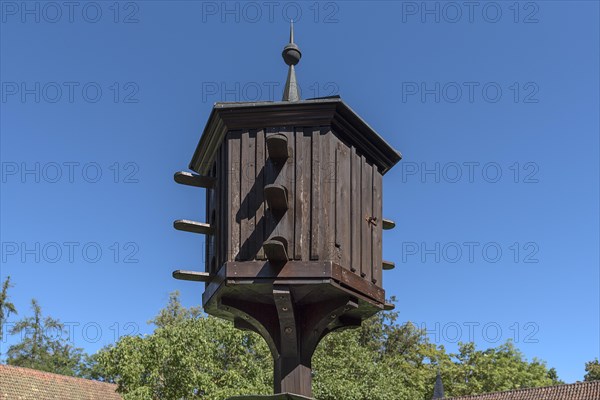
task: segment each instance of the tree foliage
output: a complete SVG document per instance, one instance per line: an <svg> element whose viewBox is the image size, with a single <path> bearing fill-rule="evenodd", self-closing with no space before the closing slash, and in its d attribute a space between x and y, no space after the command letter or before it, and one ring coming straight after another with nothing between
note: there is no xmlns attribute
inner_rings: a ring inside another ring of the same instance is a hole
<svg viewBox="0 0 600 400"><path fill-rule="evenodd" d="M115 345L100 351L99 360L108 380L116 381L127 400L172 399L222 399L235 395L251 393L258 394L268 394L272 387L270 370L272 362L266 345L262 339L255 334L245 333L235 329L227 322L203 315L198 309L186 309L180 305L177 292L171 296L168 306L153 321L157 327L153 334L143 337L124 337Z"/></svg>
<svg viewBox="0 0 600 400"><path fill-rule="evenodd" d="M447 397L527 387L544 386L560 383L553 369L549 369L539 360L527 361L511 342L485 350L478 350L473 343L461 343L456 353L447 353L443 346L436 346L429 341L425 332L410 323L397 324L398 312L384 312L366 321L360 328L330 334L320 344L313 358L313 389L315 398L321 400L401 400L430 399L438 367L442 374ZM178 293L173 293L165 309L152 321L157 327L153 334L145 336L123 337L114 345L104 349L97 356L98 364L96 369L103 378L117 383L126 400L171 399L221 399L240 394L267 394L272 392L272 362L267 346L257 334L238 331L230 323L202 314L199 309L185 309L179 302Z"/></svg>
<svg viewBox="0 0 600 400"><path fill-rule="evenodd" d="M19 320L10 330L10 335L19 335L21 342L10 346L7 352L7 364L12 365L72 376L82 376L86 366L86 358L81 349L73 347L68 340L68 335L63 324L59 321L50 317L43 317L41 308L34 298L31 303L33 315Z"/></svg>
<svg viewBox="0 0 600 400"><path fill-rule="evenodd" d="M591 381L600 380L600 363L598 359L596 358L595 360L587 362L585 365L585 369L586 373L584 377L585 382L586 381Z"/></svg>
<svg viewBox="0 0 600 400"><path fill-rule="evenodd" d="M17 314L17 310L13 303L9 301L8 290L9 288L13 287L10 282L10 276L8 276L2 284L2 288L0 292L0 341L4 340L3 339L4 328L6 321L12 312L12 314Z"/></svg>

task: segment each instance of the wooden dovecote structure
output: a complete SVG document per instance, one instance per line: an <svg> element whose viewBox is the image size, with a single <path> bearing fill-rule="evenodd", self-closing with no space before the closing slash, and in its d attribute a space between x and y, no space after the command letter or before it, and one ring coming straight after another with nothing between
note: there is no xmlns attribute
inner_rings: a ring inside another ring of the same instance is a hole
<svg viewBox="0 0 600 400"><path fill-rule="evenodd" d="M177 183L206 188L206 223L178 219L174 224L176 229L206 235L206 270L199 272L177 270L173 274L175 278L205 282L202 304L208 313L233 321L237 327L257 332L267 341L275 361L275 391L311 396L310 359L319 341L329 332L346 327L359 326L360 322L386 307L382 270L393 268L393 263L382 260L383 229L392 229L395 224L382 216L382 176L399 161L401 156L345 103L338 96L299 101L294 68L300 58L300 52L294 43L292 34L283 56L290 68L283 101L267 102L216 103L188 167L195 173L179 172L174 175Z"/></svg>

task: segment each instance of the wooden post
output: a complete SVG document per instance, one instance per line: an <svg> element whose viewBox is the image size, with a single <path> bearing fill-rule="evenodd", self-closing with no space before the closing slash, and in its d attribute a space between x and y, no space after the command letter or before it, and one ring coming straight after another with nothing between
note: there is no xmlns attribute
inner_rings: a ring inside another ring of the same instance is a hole
<svg viewBox="0 0 600 400"><path fill-rule="evenodd" d="M274 363L274 389L275 393L292 393L310 397L312 396L312 381L310 360L306 361L301 360L301 356L289 357L283 357L279 356Z"/></svg>

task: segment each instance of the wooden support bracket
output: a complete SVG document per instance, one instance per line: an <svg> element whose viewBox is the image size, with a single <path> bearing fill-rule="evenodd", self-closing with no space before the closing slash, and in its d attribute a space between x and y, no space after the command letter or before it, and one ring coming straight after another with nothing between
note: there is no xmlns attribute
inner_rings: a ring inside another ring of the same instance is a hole
<svg viewBox="0 0 600 400"><path fill-rule="evenodd" d="M172 274L173 278L180 280L183 280L199 282L209 282L213 276L208 273L204 272L193 271L179 270L175 270Z"/></svg>
<svg viewBox="0 0 600 400"><path fill-rule="evenodd" d="M293 299L289 287L275 285L273 289L273 295L279 321L280 333L280 356L285 357L294 357L298 356L298 335L295 316Z"/></svg>
<svg viewBox="0 0 600 400"><path fill-rule="evenodd" d="M285 262L289 260L287 252L287 242L284 238L278 237L273 237L263 243L263 247L266 256L269 261L274 262Z"/></svg>
<svg viewBox="0 0 600 400"><path fill-rule="evenodd" d="M271 159L280 161L285 160L289 157L287 138L284 134L274 134L273 135L267 136L266 140L268 155Z"/></svg>
<svg viewBox="0 0 600 400"><path fill-rule="evenodd" d="M203 176L183 171L174 173L174 179L177 183L189 186L200 187L209 189L213 188L215 184L215 180L213 177Z"/></svg>
<svg viewBox="0 0 600 400"><path fill-rule="evenodd" d="M174 228L178 230L183 231L201 234L213 234L213 229L211 225L195 221L187 220L175 220L174 223Z"/></svg>
<svg viewBox="0 0 600 400"><path fill-rule="evenodd" d="M264 187L264 195L268 206L272 211L279 212L285 212L288 208L288 201L287 190L283 185L270 184Z"/></svg>

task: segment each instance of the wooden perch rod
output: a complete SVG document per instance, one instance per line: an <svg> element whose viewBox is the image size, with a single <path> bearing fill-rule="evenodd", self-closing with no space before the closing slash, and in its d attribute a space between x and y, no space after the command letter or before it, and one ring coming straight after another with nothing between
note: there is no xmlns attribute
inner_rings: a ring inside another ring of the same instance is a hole
<svg viewBox="0 0 600 400"><path fill-rule="evenodd" d="M174 223L174 228L178 230L183 231L201 234L213 234L213 229L211 225L195 221L187 220L175 220Z"/></svg>
<svg viewBox="0 0 600 400"><path fill-rule="evenodd" d="M387 219L384 218L382 221L382 228L385 230L390 230L395 228L396 224L394 221Z"/></svg>
<svg viewBox="0 0 600 400"><path fill-rule="evenodd" d="M209 273L203 272L194 271L180 270L175 270L172 274L173 278L180 280L194 281L199 282L206 282L210 281L212 277Z"/></svg>
<svg viewBox="0 0 600 400"><path fill-rule="evenodd" d="M189 186L200 187L210 189L214 187L215 183L215 179L211 177L199 175L183 171L174 173L174 179L177 183Z"/></svg>
<svg viewBox="0 0 600 400"><path fill-rule="evenodd" d="M382 261L382 266L383 270L391 270L395 268L395 263L391 261L384 261L386 260Z"/></svg>

